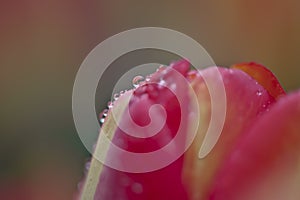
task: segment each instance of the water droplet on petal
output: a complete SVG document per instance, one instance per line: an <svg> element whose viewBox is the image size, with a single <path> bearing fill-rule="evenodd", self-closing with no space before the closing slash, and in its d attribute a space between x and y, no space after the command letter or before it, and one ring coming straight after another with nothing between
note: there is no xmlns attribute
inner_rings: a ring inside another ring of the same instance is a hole
<svg viewBox="0 0 300 200"><path fill-rule="evenodd" d="M104 109L103 114L103 115L105 118L108 114L108 109Z"/></svg>
<svg viewBox="0 0 300 200"><path fill-rule="evenodd" d="M258 91L256 92L257 96L261 96L263 92L262 91Z"/></svg>
<svg viewBox="0 0 300 200"><path fill-rule="evenodd" d="M162 70L166 69L166 66L165 65L161 65L160 64L159 69Z"/></svg>
<svg viewBox="0 0 300 200"><path fill-rule="evenodd" d="M145 79L145 81L149 82L151 78L151 75L147 75Z"/></svg>
<svg viewBox="0 0 300 200"><path fill-rule="evenodd" d="M132 81L132 83L135 88L139 87L145 80L143 76L139 75L137 76L135 76Z"/></svg>
<svg viewBox="0 0 300 200"><path fill-rule="evenodd" d="M108 111L108 109L104 109L99 115L100 121L103 117L104 119L108 114L109 109Z"/></svg>
<svg viewBox="0 0 300 200"><path fill-rule="evenodd" d="M110 110L113 106L113 103L114 102L110 101L107 103L107 106Z"/></svg>
<svg viewBox="0 0 300 200"><path fill-rule="evenodd" d="M113 97L114 97L114 100L117 100L119 98L120 94L119 93L115 93Z"/></svg>
<svg viewBox="0 0 300 200"><path fill-rule="evenodd" d="M166 81L163 79L161 79L158 84L163 86L166 85Z"/></svg>
<svg viewBox="0 0 300 200"><path fill-rule="evenodd" d="M100 121L101 125L102 124L105 122L105 118L101 118Z"/></svg>

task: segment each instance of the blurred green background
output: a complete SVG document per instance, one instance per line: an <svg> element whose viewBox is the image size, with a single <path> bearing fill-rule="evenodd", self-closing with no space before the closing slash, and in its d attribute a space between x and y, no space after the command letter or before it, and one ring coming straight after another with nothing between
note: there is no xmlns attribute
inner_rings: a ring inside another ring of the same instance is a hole
<svg viewBox="0 0 300 200"><path fill-rule="evenodd" d="M294 90L300 87L299 70L300 28L300 1L259 0L195 1L139 1L135 0L125 1L46 0L42 1L38 0L9 1L2 0L0 7L0 87L1 116L0 143L0 199L6 199L61 200L72 199L77 189L77 185L83 176L84 165L90 155L85 149L78 136L73 122L71 105L73 83L79 66L88 53L99 43L105 39L115 34L128 29L146 26L155 26L173 29L184 33L192 37L205 47L218 65L227 66L237 62L246 61L257 61L269 67L275 73L286 90ZM103 109L104 102L108 99L105 86L101 86L98 90L106 96L97 107Z"/></svg>

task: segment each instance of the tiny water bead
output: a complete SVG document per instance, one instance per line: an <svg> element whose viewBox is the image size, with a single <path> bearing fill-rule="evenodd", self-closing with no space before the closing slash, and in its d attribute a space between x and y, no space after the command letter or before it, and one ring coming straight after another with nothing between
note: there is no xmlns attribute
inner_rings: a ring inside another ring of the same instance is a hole
<svg viewBox="0 0 300 200"><path fill-rule="evenodd" d="M120 91L119 94L119 96L121 96L126 92L124 91Z"/></svg>
<svg viewBox="0 0 300 200"><path fill-rule="evenodd" d="M257 96L260 96L264 93L262 91L258 90L256 93Z"/></svg>
<svg viewBox="0 0 300 200"><path fill-rule="evenodd" d="M109 101L107 104L107 106L110 110L113 106L113 101Z"/></svg>
<svg viewBox="0 0 300 200"><path fill-rule="evenodd" d="M99 117L102 118L107 116L109 110L108 109L104 109L100 114Z"/></svg>
<svg viewBox="0 0 300 200"><path fill-rule="evenodd" d="M100 121L101 125L105 122L105 118L101 118Z"/></svg>
<svg viewBox="0 0 300 200"><path fill-rule="evenodd" d="M156 71L158 72L166 69L168 67L164 65L160 65L158 69Z"/></svg>
<svg viewBox="0 0 300 200"><path fill-rule="evenodd" d="M113 96L114 100L117 100L120 96L120 94L119 93L115 93Z"/></svg>
<svg viewBox="0 0 300 200"><path fill-rule="evenodd" d="M104 109L103 114L104 117L106 117L108 113L108 109Z"/></svg>
<svg viewBox="0 0 300 200"><path fill-rule="evenodd" d="M149 82L152 76L153 75L147 75L145 79L146 82Z"/></svg>
<svg viewBox="0 0 300 200"><path fill-rule="evenodd" d="M158 84L163 86L166 85L166 81L164 79L160 79L159 83Z"/></svg>
<svg viewBox="0 0 300 200"><path fill-rule="evenodd" d="M139 87L145 80L145 78L143 76L139 75L137 76L135 76L132 81L132 83L134 87L135 88Z"/></svg>
<svg viewBox="0 0 300 200"><path fill-rule="evenodd" d="M100 126L101 125L102 127L102 125L105 121L106 116L107 117L109 109L108 111L108 109L104 109L99 115Z"/></svg>
<svg viewBox="0 0 300 200"><path fill-rule="evenodd" d="M102 126L105 121L105 119L107 116L110 109L112 109L113 105L114 107L114 102L119 99L120 96L124 95L127 91L128 90L123 90L118 93L115 93L113 96L113 100L109 101L108 100L107 107L107 108L102 111L99 115L100 126Z"/></svg>
<svg viewBox="0 0 300 200"><path fill-rule="evenodd" d="M266 104L261 105L263 106L263 108L269 107L271 105L271 101L267 101ZM267 110L268 110L268 109L267 108Z"/></svg>

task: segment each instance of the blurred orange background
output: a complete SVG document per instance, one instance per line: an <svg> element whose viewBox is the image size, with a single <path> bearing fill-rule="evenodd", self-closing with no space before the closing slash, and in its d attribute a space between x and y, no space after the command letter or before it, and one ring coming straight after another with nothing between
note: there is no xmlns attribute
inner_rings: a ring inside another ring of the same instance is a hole
<svg viewBox="0 0 300 200"><path fill-rule="evenodd" d="M77 185L83 176L84 166L90 155L85 149L76 132L72 116L72 91L74 79L82 61L91 50L100 42L113 35L125 30L138 27L153 26L169 28L185 33L196 40L205 47L218 65L227 66L237 62L254 61L261 63L267 66L275 73L285 89L289 91L300 88L300 69L298 65L300 59L298 55L300 47L300 2L289 0L284 1L272 0L184 1L180 3L173 1L156 1L143 2L134 0L128 1L110 1L38 0L8 1L3 0L0 7L0 90L1 100L0 163L0 199L64 200L72 199L77 190ZM102 103L98 109L104 109ZM105 93L105 88L100 88Z"/></svg>

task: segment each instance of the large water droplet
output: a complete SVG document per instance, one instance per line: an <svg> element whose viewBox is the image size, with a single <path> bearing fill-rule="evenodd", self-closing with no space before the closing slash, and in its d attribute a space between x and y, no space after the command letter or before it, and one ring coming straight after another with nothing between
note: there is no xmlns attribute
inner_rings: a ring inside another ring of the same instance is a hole
<svg viewBox="0 0 300 200"><path fill-rule="evenodd" d="M132 83L135 88L139 87L145 80L143 76L139 75L137 76L135 76L132 81Z"/></svg>

